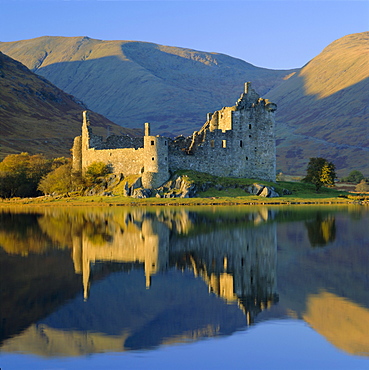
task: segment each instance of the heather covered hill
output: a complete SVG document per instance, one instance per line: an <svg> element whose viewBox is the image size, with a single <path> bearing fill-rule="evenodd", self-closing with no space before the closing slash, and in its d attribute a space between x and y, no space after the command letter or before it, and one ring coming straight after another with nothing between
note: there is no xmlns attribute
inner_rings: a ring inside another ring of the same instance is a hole
<svg viewBox="0 0 369 370"><path fill-rule="evenodd" d="M348 173L354 169L359 170L369 177L369 32L365 32L346 36L333 42L289 79L268 93L267 97L278 105L277 124L277 167L286 172L302 174L310 157L320 156L334 162L340 176Z"/></svg>
<svg viewBox="0 0 369 370"><path fill-rule="evenodd" d="M256 67L244 61L222 54L205 52L144 42L126 41L104 41L81 37L42 37L34 39L14 42L0 43L0 50L23 63L34 72L45 77L60 88L84 101L91 109L102 114L114 122L125 127L142 127L144 122L151 122L153 133L190 135L194 130L198 130L206 120L206 113L215 111L226 105L232 106L242 91L244 82L252 81L254 88L262 95L278 85L291 74L291 71L271 70Z"/></svg>
<svg viewBox="0 0 369 370"><path fill-rule="evenodd" d="M22 64L0 52L0 161L7 155L23 152L36 153L43 153L51 157L68 156L75 136L79 135L81 131L82 112L87 107L72 96L65 93L42 77L36 75ZM95 133L106 136L108 125L110 132L135 134L135 130L127 130L113 123L104 117L96 113L92 113L91 118Z"/></svg>

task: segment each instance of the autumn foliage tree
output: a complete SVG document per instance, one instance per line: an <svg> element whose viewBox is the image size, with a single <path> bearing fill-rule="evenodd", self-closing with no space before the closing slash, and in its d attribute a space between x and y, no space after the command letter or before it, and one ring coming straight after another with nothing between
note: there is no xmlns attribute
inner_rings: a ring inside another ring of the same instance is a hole
<svg viewBox="0 0 369 370"><path fill-rule="evenodd" d="M41 179L38 186L38 190L42 191L45 194L51 194L55 193L58 194L62 194L67 193L72 190L71 164L69 162L60 165Z"/></svg>
<svg viewBox="0 0 369 370"><path fill-rule="evenodd" d="M84 179L87 186L91 186L99 182L99 179L104 177L111 172L111 170L109 166L102 162L97 161L92 163L87 167L85 174Z"/></svg>
<svg viewBox="0 0 369 370"><path fill-rule="evenodd" d="M326 159L319 157L316 158L311 158L308 164L307 173L305 177L302 181L314 184L317 192L318 192L322 186L334 186L334 181L336 177L335 166L332 162L328 162Z"/></svg>
<svg viewBox="0 0 369 370"><path fill-rule="evenodd" d="M49 160L42 154L31 155L27 153L8 155L0 164L0 197L6 198L9 197L28 197L37 195L37 187L40 180L44 175L50 171L51 167L51 161Z"/></svg>

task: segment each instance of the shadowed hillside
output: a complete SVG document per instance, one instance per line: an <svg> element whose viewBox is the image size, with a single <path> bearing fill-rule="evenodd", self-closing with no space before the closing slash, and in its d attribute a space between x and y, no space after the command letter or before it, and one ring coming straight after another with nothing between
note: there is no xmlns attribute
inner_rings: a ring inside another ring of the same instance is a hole
<svg viewBox="0 0 369 370"><path fill-rule="evenodd" d="M124 127L141 127L144 122L151 122L154 134L190 134L201 127L206 120L206 113L215 111L226 105L233 105L238 98L244 82L252 81L255 89L262 95L281 83L292 71L270 70L256 67L241 60L226 55L165 46L150 43L129 41L104 41L91 39L87 37L41 37L35 39L4 43L0 43L0 50L23 63L38 74L42 75L65 91L83 100L89 107Z"/></svg>
<svg viewBox="0 0 369 370"><path fill-rule="evenodd" d="M369 32L346 36L333 42L292 77L268 93L267 97L278 105L277 124L277 167L286 172L292 173L303 174L310 157L321 156L335 163L339 175L347 174L352 169L361 170L367 177L369 173L369 36Z"/></svg>
<svg viewBox="0 0 369 370"><path fill-rule="evenodd" d="M79 135L81 131L82 113L86 106L72 96L65 93L42 77L36 75L29 70L25 66L0 52L0 160L7 155L26 151L32 154L37 153L44 153L49 157L68 156L75 136ZM134 134L136 130L128 130L118 126L104 117L96 113L92 113L91 122L98 134L106 136L109 126L109 132L118 132Z"/></svg>

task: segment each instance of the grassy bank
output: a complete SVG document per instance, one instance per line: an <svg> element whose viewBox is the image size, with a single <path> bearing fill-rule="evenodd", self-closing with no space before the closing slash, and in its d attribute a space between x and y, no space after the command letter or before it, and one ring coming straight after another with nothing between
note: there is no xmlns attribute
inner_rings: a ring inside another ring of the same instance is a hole
<svg viewBox="0 0 369 370"><path fill-rule="evenodd" d="M280 192L284 189L289 189L293 194L274 198L269 198L261 197L249 194L242 188L246 183L255 182L255 180L240 179L237 184L233 181L232 186L221 190L212 187L204 192L200 192L196 198L154 198L137 199L118 195L116 196L82 196L75 194L52 196L45 196L34 198L18 198L4 199L0 200L0 206L15 205L27 205L62 206L66 205L79 206L155 206L175 206L186 205L190 206L203 205L282 205L305 204L349 204L354 203L369 204L369 196L353 195L349 193L335 190L334 188L323 188L316 194L314 186L297 182L286 182L268 183L263 181L258 183L272 186ZM227 186L226 179L222 186Z"/></svg>

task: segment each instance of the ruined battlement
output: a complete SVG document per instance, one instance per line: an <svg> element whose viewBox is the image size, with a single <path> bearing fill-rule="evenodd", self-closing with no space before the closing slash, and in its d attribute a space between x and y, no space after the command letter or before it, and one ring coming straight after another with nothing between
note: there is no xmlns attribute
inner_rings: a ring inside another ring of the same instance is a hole
<svg viewBox="0 0 369 370"><path fill-rule="evenodd" d="M189 169L209 173L213 175L241 178L254 178L271 181L275 181L276 166L275 129L274 113L277 105L260 97L249 82L245 84L244 91L233 107L225 107L213 113L208 113L206 122L199 131L195 131L191 136L186 138L182 136L172 139L164 137L151 135L149 123L145 123L145 136L141 138L132 138L128 136L110 136L104 141L102 137L93 134L89 122L88 111L83 112L82 135L75 138L73 149L73 170L83 172L92 162L101 161L110 165L114 173L119 173L125 176L133 174L138 174L142 176L142 183L145 188L156 188L168 180L172 172L182 169Z"/></svg>

